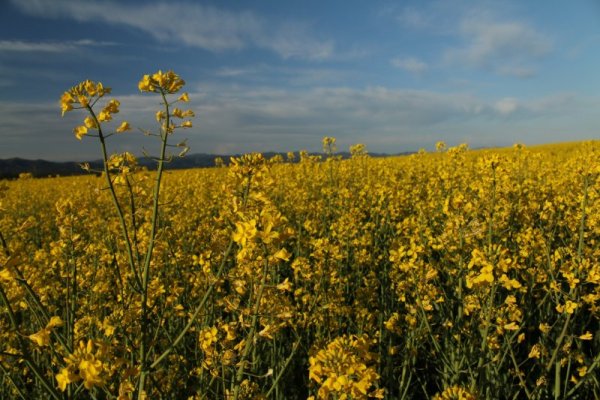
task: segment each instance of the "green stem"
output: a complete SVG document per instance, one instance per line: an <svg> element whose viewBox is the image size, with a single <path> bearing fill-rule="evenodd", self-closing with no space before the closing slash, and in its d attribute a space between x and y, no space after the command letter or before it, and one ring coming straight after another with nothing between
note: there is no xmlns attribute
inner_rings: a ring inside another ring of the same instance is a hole
<svg viewBox="0 0 600 400"><path fill-rule="evenodd" d="M572 314L568 314L562 329L559 337L556 344L552 355L550 360L548 364L547 363L546 371L550 371L552 367L557 356L565 336L570 323L571 318Z"/></svg>
<svg viewBox="0 0 600 400"><path fill-rule="evenodd" d="M579 262L583 261L582 260L583 249L584 241L584 236L586 216L586 209L588 201L588 188L589 184L587 175L584 179L584 196L582 200L581 209L582 207L582 213L580 222L579 233L578 250L577 254L578 254Z"/></svg>
<svg viewBox="0 0 600 400"><path fill-rule="evenodd" d="M50 319L50 316L45 307L33 289L24 277L24 276L20 270L16 265L13 265L13 269L17 275L16 280L20 285L24 287L29 296L32 298L33 302L38 309L42 313L43 318L39 318L42 325L46 325ZM67 341L57 331L53 330L53 333L61 345L70 353L72 352L72 348L69 346Z"/></svg>
<svg viewBox="0 0 600 400"><path fill-rule="evenodd" d="M14 387L18 393L21 399L26 400L27 400L26 396L25 395L9 373L2 363L0 363L0 370L2 370L3 374L7 377Z"/></svg>
<svg viewBox="0 0 600 400"><path fill-rule="evenodd" d="M137 228L138 228L136 217L136 211L135 200L131 183L128 177L124 177L126 182L129 194L130 201L131 217L133 240L136 258L138 265L141 263L141 258L138 246Z"/></svg>
<svg viewBox="0 0 600 400"><path fill-rule="evenodd" d="M238 369L235 376L235 385L234 389L233 400L237 400L239 396L240 384L243 377L246 361L253 344L257 328L258 317L262 296L265 286L267 274L268 262L266 257L265 259L262 277L257 295L256 302L254 306L250 332L245 342L245 346L240 360Z"/></svg>
<svg viewBox="0 0 600 400"><path fill-rule="evenodd" d="M203 309L206 302L214 289L215 282L221 277L224 268L229 255L233 247L233 241L231 240L217 272L215 281L208 288L199 304L194 311L188 322L170 346L150 365L149 369L153 369L157 367L160 362L171 353L192 326L200 312Z"/></svg>
<svg viewBox="0 0 600 400"><path fill-rule="evenodd" d="M61 400L60 396L54 388L47 380L39 369L35 364L29 355L30 353L25 347L23 340L18 332L18 326L14 312L9 302L4 289L0 285L0 296L7 310L11 327L17 335L17 339L21 350L22 356L28 366L45 389L48 394L55 400Z"/></svg>
<svg viewBox="0 0 600 400"><path fill-rule="evenodd" d="M131 271L133 277L139 291L142 288L139 276L136 270L130 238L124 216L124 213L117 197L108 164L108 157L105 139L100 122L97 117L91 106L89 104L86 108L94 120L98 129L98 135L101 145L103 159L104 171L115 209L116 209L119 219L124 239Z"/></svg>
<svg viewBox="0 0 600 400"><path fill-rule="evenodd" d="M3 250L6 256L6 257L10 257L11 254L6 241L0 230L0 245L2 245Z"/></svg>
<svg viewBox="0 0 600 400"><path fill-rule="evenodd" d="M146 377L150 371L147 364L147 359L149 352L147 340L148 330L148 287L150 279L150 268L156 235L159 205L160 190L165 158L167 143L170 132L170 125L169 104L166 98L165 91L160 87L160 91L162 98L166 113L166 118L161 133L161 146L153 195L153 204L151 220L151 229L148 246L142 271L142 301L141 334L139 355L141 364L140 379L138 389L138 400L142 400L145 396L143 395Z"/></svg>
<svg viewBox="0 0 600 400"><path fill-rule="evenodd" d="M278 374L273 383L270 389L267 393L265 397L268 398L274 390L278 387L278 383L286 370L289 364L293 358L296 352L299 347L301 341L301 337L298 337L297 341L295 342L291 352Z"/></svg>

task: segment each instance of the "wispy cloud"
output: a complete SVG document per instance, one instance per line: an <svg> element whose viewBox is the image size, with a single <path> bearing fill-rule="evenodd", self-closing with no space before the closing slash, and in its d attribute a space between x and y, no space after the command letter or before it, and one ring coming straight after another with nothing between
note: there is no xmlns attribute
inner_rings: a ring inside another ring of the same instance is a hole
<svg viewBox="0 0 600 400"><path fill-rule="evenodd" d="M396 20L400 23L405 27L421 29L430 28L432 24L431 14L427 14L420 10L418 10L413 7L405 7L396 14Z"/></svg>
<svg viewBox="0 0 600 400"><path fill-rule="evenodd" d="M216 76L229 78L232 77L238 77L245 76L256 73L259 70L256 68L251 68L229 67L222 67L215 71Z"/></svg>
<svg viewBox="0 0 600 400"><path fill-rule="evenodd" d="M391 60L391 64L396 67L403 69L411 73L416 74L420 74L427 70L428 66L426 63L417 58L413 57L397 57Z"/></svg>
<svg viewBox="0 0 600 400"><path fill-rule="evenodd" d="M272 85L280 84L284 87L299 87L306 88L325 84L332 85L338 85L357 76L356 71L321 66L309 68L301 66L285 65L273 65L261 63L242 67L236 66L224 66L217 69L213 72L215 78L231 83L241 83L259 85Z"/></svg>
<svg viewBox="0 0 600 400"><path fill-rule="evenodd" d="M107 46L116 45L116 43L110 42L102 42L86 39L81 39L83 40L59 42L39 42L16 40L0 40L0 51L13 52L39 52L58 53L70 51L85 47L100 46Z"/></svg>
<svg viewBox="0 0 600 400"><path fill-rule="evenodd" d="M194 96L201 99L198 104L198 114L202 122L198 124L197 135L189 139L194 151L259 151L274 150L281 151L303 149L318 150L321 137L325 135L337 136L341 150L354 143L366 143L373 152L398 152L432 146L438 139L453 143L468 142L471 146L509 145L517 141L532 143L552 141L552 136L544 136L546 131L556 130L558 140L560 133L555 126L574 126L582 111L600 103L598 99L583 100L571 94L562 94L525 100L518 97L485 99L469 93L400 89L377 86L361 88L339 87L319 87L303 90L292 90L268 87L256 88L242 86L229 87L207 83L202 86L205 91ZM578 132L572 131L573 137L585 138L585 130L593 126L593 122L578 125Z"/></svg>
<svg viewBox="0 0 600 400"><path fill-rule="evenodd" d="M305 58L317 60L322 60L330 58L334 55L334 42L331 40L320 40L312 35L306 25L301 23L293 23L287 22L280 25L276 28L277 32L260 32L256 39L258 44L274 51L284 58Z"/></svg>
<svg viewBox="0 0 600 400"><path fill-rule="evenodd" d="M392 10L396 21L403 27L424 34L432 34L459 42L444 52L441 62L452 65L460 65L488 70L500 75L527 78L536 74L537 62L553 50L553 39L529 23L514 16L516 11L499 3L488 2L474 6L471 2L458 0L452 1L434 0L418 8L408 7Z"/></svg>
<svg viewBox="0 0 600 400"><path fill-rule="evenodd" d="M568 93L530 99L511 97L488 100L468 93L367 87L359 89L346 87L317 87L312 89L296 90L268 87L234 86L205 82L200 93L190 86L191 107L198 115L193 129L176 132L178 141L188 137L192 152L229 153L260 151L318 150L321 136L336 136L341 149L347 149L350 144L365 143L372 152L398 152L426 147L430 149L437 140L444 140L451 145L466 142L474 147L492 145L509 145L516 141L530 143L564 140L563 131L568 128L571 140L589 138L597 129L597 118L584 110L600 108L600 98L584 98ZM0 102L0 114L6 127L0 152L0 159L16 155L60 159L97 159L96 143L90 137L78 142L72 134L72 128L81 122L81 113L72 112L61 118L58 102L20 104ZM151 96L132 95L120 96L121 112L112 124L116 126L124 117L134 126L150 129L157 127L153 117L157 100ZM156 143L136 132L111 138L111 151L132 151L138 155L142 146L152 150ZM43 145L29 147L32 141Z"/></svg>
<svg viewBox="0 0 600 400"><path fill-rule="evenodd" d="M438 0L432 0L427 2L419 2L418 7L408 6L403 7L393 6L388 6L384 13L387 16L391 15L397 24L406 29L418 31L426 34L443 35L452 34L456 29L456 21L459 20L464 13L465 6L460 1ZM472 8L472 3L469 3L467 7Z"/></svg>
<svg viewBox="0 0 600 400"><path fill-rule="evenodd" d="M132 27L140 30L165 43L178 43L215 52L230 50L237 50L252 46L273 51L285 58L295 58L319 60L331 57L334 50L333 41L315 36L308 24L286 21L274 23L248 11L230 11L211 6L194 3L156 2L157 3L131 5L114 1L93 1L77 2L66 0L43 1L35 0L12 0L14 5L24 12L35 16L52 18L65 17L83 22L98 21Z"/></svg>
<svg viewBox="0 0 600 400"><path fill-rule="evenodd" d="M547 54L552 50L552 40L524 22L512 20L496 20L480 13L471 13L463 19L460 25L459 34L465 43L461 46L446 50L445 58L448 62L491 70L499 74L513 76L521 78L529 77L535 74L535 62Z"/></svg>
<svg viewBox="0 0 600 400"><path fill-rule="evenodd" d="M504 98L496 102L493 107L499 114L504 115L508 115L516 111L518 107L518 103L517 99L508 97L510 98Z"/></svg>

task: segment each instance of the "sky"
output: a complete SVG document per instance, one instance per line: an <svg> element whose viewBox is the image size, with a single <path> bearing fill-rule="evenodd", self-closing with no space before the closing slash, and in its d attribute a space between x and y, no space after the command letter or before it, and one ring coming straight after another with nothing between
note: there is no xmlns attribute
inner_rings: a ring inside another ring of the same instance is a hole
<svg viewBox="0 0 600 400"><path fill-rule="evenodd" d="M138 129L156 130L154 114L159 107L158 96L138 92L137 83L143 75L172 69L185 80L191 108L195 113L194 128L176 131L173 141L187 140L191 153L231 154L259 151L320 151L322 136L336 136L339 151L357 143L365 143L369 152L393 154L423 148L431 151L439 140L451 146L466 143L472 148L595 139L600 137L600 0L519 0L293 1L91 0L0 0L0 158L16 157L62 161L98 160L101 151L96 138L76 139L72 131L86 117L80 109L61 117L59 99L64 91L87 78L112 88L111 98L121 101L121 113L115 116L115 126L125 119ZM155 153L158 143L137 130L109 138L110 152Z"/></svg>

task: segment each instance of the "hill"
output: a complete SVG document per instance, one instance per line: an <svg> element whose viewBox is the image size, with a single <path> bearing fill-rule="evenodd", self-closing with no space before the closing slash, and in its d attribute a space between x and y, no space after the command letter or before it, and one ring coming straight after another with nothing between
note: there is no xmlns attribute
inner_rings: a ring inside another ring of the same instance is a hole
<svg viewBox="0 0 600 400"><path fill-rule="evenodd" d="M0 179L12 179L16 178L23 173L30 173L33 177L64 176L78 175L89 173L81 169L81 163L77 162L57 162L44 160L40 159L36 160L32 160L20 158L12 158L8 159L0 159ZM215 159L220 157L227 163L232 156L236 158L240 154L228 155L219 155L198 153L186 155L184 158L175 157L169 162L168 169L180 169L203 168L215 166ZM157 163L151 158L143 157L138 160L139 164L147 167L152 170ZM98 170L102 169L102 160L88 161L92 169ZM263 155L268 158L279 154L286 159L286 153L267 152ZM349 158L349 153L345 152L337 153L344 158ZM370 155L374 157L384 157L389 155L376 153ZM298 153L296 152L296 158L298 158Z"/></svg>

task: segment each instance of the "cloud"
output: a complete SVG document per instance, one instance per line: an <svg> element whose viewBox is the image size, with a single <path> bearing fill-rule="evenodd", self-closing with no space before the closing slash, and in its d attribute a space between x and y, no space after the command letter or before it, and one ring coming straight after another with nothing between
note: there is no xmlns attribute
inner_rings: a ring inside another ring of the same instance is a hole
<svg viewBox="0 0 600 400"><path fill-rule="evenodd" d="M346 149L350 144L366 143L372 152L398 152L432 146L438 140L444 140L451 144L466 142L475 147L489 145L511 145L514 141L533 142L549 141L542 136L535 136L530 132L541 132L557 124L556 120L567 119L572 126L578 112L588 107L581 104L571 95L565 94L529 100L514 98L484 99L468 93L455 92L445 93L427 90L396 89L378 86L358 88L339 86L296 90L268 87L233 86L206 82L201 85L203 92L196 93L190 88L198 118L194 131L190 131L189 142L193 152L218 152L283 151L303 149L317 152L322 136L337 136L340 149ZM569 129L568 134L582 134ZM153 114L149 109L146 114ZM124 100L122 104L131 103Z"/></svg>
<svg viewBox="0 0 600 400"><path fill-rule="evenodd" d="M466 142L472 146L509 145L517 141L529 143L590 138L600 124L598 116L591 111L600 107L600 98L582 98L570 93L562 93L531 99L513 97L485 99L469 93L389 88L378 86L359 88L339 87L317 87L310 89L287 89L271 86L259 87L225 84L212 81L200 84L201 90L189 86L191 102L185 106L195 110L196 116L193 129L176 131L173 140L180 141L187 138L192 153L236 153L256 151L284 151L304 149L318 152L322 136L337 136L340 149L346 150L350 144L365 143L371 152L393 153L432 147L436 141L443 140L451 145ZM18 104L0 100L0 114L3 118L0 134L4 143L0 150L0 158L20 157L71 160L98 159L98 145L93 138L75 139L72 132L74 126L81 124L83 113L75 110L61 118L58 102L37 103L31 102ZM117 126L124 118L136 128L155 129L156 96L132 94L118 97L121 102L121 111L110 126ZM111 137L108 143L111 151L131 151L139 155L143 146L152 153L156 147L155 139L135 132Z"/></svg>
<svg viewBox="0 0 600 400"><path fill-rule="evenodd" d="M258 70L250 68L228 67L220 67L215 73L216 76L229 78L230 77L235 77L246 76L250 74L253 74Z"/></svg>
<svg viewBox="0 0 600 400"><path fill-rule="evenodd" d="M83 40L59 42L37 42L17 40L0 40L0 51L13 52L37 52L60 53L75 50L79 48L93 46L111 46L117 44L112 42L102 42L86 39L81 39Z"/></svg>
<svg viewBox="0 0 600 400"><path fill-rule="evenodd" d="M407 7L402 10L396 15L396 20L404 26L412 28L421 29L427 28L431 27L431 16L420 11L412 7Z"/></svg>
<svg viewBox="0 0 600 400"><path fill-rule="evenodd" d="M260 33L257 38L257 42L261 45L274 51L284 58L306 58L316 60L324 60L332 57L334 53L334 44L332 40L320 40L312 36L305 24L293 23L282 23L278 28L278 32L270 32Z"/></svg>
<svg viewBox="0 0 600 400"><path fill-rule="evenodd" d="M552 50L552 42L550 38L544 35L525 23L518 21L498 21L480 13L471 13L462 20L459 29L459 34L464 41L464 46L448 49L445 55L446 61L491 70L499 74L513 76L521 78L529 77L535 74L534 62L540 59Z"/></svg>
<svg viewBox="0 0 600 400"><path fill-rule="evenodd" d="M284 65L276 65L260 63L242 67L230 65L217 68L213 73L215 78L225 82L233 82L258 85L271 85L269 86L281 85L284 87L300 87L304 88L322 85L338 85L349 80L356 80L358 75L357 71L327 67L302 67L292 66L288 64Z"/></svg>
<svg viewBox="0 0 600 400"><path fill-rule="evenodd" d="M319 60L331 57L335 46L331 40L315 37L309 25L297 22L286 21L274 23L248 11L228 11L211 6L194 3L159 2L147 4L130 5L114 1L93 1L77 2L66 0L43 1L39 0L12 0L14 5L27 14L43 17L56 18L68 17L81 22L103 22L131 27L146 33L163 43L178 43L215 52L238 50L251 46L273 51L285 58L293 58Z"/></svg>
<svg viewBox="0 0 600 400"><path fill-rule="evenodd" d="M464 10L473 8L472 2L464 3L460 0L432 0L425 2L419 2L418 7L407 6L401 7L394 5L384 6L380 15L387 17L391 16L402 28L409 30L417 31L421 34L432 35L449 35L456 31L456 22L465 14Z"/></svg>
<svg viewBox="0 0 600 400"><path fill-rule="evenodd" d="M493 107L496 111L502 115L508 115L516 111L518 106L518 101L514 98L503 98L495 103Z"/></svg>
<svg viewBox="0 0 600 400"><path fill-rule="evenodd" d="M397 57L391 60L391 64L396 67L403 69L414 74L420 74L427 70L428 66L425 62L413 57Z"/></svg>

